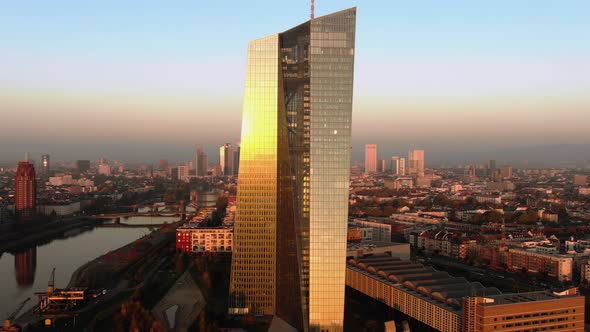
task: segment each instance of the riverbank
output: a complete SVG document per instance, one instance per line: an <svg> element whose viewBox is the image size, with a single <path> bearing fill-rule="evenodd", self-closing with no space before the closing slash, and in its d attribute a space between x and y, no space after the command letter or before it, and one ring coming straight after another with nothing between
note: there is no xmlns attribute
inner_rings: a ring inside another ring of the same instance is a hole
<svg viewBox="0 0 590 332"><path fill-rule="evenodd" d="M161 253L160 252L168 245L174 242L175 236L175 229L180 225L180 221L169 225L163 226L158 230L144 236L126 245L102 255L87 263L79 267L72 275L68 287L111 288L117 287L124 280L131 284L139 282L150 262L157 260Z"/></svg>
<svg viewBox="0 0 590 332"><path fill-rule="evenodd" d="M151 279L164 264L171 264L171 257L174 252L175 229L181 223L174 223L162 227L155 231L99 256L81 265L71 273L67 287L86 287L90 289L106 289L106 295L98 298L94 301L88 303L79 311L69 313L76 316L76 327L66 323L67 319L62 322L56 322L61 329L72 331L77 331L92 321L96 314L104 311L107 307L117 308L123 302L127 301L137 289L142 287L143 283ZM31 309L18 317L17 322L24 327L37 325L42 317L33 315Z"/></svg>
<svg viewBox="0 0 590 332"><path fill-rule="evenodd" d="M17 251L20 249L38 245L58 237L64 233L71 230L95 225L103 221L85 217L74 217L70 218L46 223L39 225L25 225L28 227L22 227L19 225L14 225L10 231L0 236L0 253L12 251Z"/></svg>

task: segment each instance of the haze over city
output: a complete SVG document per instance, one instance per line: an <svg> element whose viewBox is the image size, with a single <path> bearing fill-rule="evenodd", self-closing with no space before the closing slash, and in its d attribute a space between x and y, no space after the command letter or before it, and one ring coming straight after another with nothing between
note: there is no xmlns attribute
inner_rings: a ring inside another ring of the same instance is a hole
<svg viewBox="0 0 590 332"><path fill-rule="evenodd" d="M159 2L104 2L88 4L71 1L38 2L34 4L15 2L4 4L0 17L4 30L0 51L0 111L8 121L0 121L0 162L19 160L25 150L35 155L50 151L55 160L94 159L103 156L123 160L187 159L199 143L212 152L220 141L239 142L247 40L289 27L309 16L306 3L265 1L235 2L176 2L163 8ZM353 160L361 160L364 143L380 143L383 153L400 153L413 146L429 150L429 163L494 158L516 162L541 159L528 147L551 146L571 159L587 160L590 135L586 127L590 116L590 44L590 34L586 15L590 5L585 1L570 1L565 5L550 1L496 1L485 5L464 1L445 2L423 1L410 4L393 1L356 1L359 5L355 75L353 123ZM319 15L347 6L355 5L355 1L317 1L316 8ZM551 163L563 157L548 156L546 161Z"/></svg>
<svg viewBox="0 0 590 332"><path fill-rule="evenodd" d="M217 331L346 332L437 331L445 332L590 331L590 64L588 1L444 1L326 0L286 1L81 1L58 0L7 3L0 11L0 198L0 332L71 331L207 332Z"/></svg>

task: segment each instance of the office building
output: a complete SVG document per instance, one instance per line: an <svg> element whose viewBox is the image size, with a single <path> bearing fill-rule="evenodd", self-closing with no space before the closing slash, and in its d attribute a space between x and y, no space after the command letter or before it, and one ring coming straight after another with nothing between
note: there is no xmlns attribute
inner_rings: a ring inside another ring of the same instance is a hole
<svg viewBox="0 0 590 332"><path fill-rule="evenodd" d="M233 161L233 175L237 176L239 173L239 167L240 151L240 147L239 144L234 152Z"/></svg>
<svg viewBox="0 0 590 332"><path fill-rule="evenodd" d="M78 172L81 173L87 172L90 168L90 161L88 160L77 160L76 163L76 167Z"/></svg>
<svg viewBox="0 0 590 332"><path fill-rule="evenodd" d="M381 160L379 160L379 168L378 166L379 172L380 172L384 173L388 171L387 165L387 161L383 159Z"/></svg>
<svg viewBox="0 0 590 332"><path fill-rule="evenodd" d="M187 165L181 165L177 166L177 179L181 181L188 182L189 182L190 178L189 173L189 166Z"/></svg>
<svg viewBox="0 0 590 332"><path fill-rule="evenodd" d="M392 173L395 175L400 175L400 157L398 156L392 156L391 159L391 164L390 168Z"/></svg>
<svg viewBox="0 0 590 332"><path fill-rule="evenodd" d="M353 73L356 9L353 8L310 20L287 31L253 41L249 44L241 145L239 178L230 288L230 313L274 315L299 330L324 331L339 331L343 329L344 289L350 161Z"/></svg>
<svg viewBox="0 0 590 332"><path fill-rule="evenodd" d="M208 160L207 155L206 155L203 150L201 146L197 148L196 159L196 175L199 176L207 176Z"/></svg>
<svg viewBox="0 0 590 332"><path fill-rule="evenodd" d="M22 219L32 217L36 211L37 195L37 187L35 170L33 164L26 160L18 163L17 172L15 178L15 212L16 216Z"/></svg>
<svg viewBox="0 0 590 332"><path fill-rule="evenodd" d="M234 176L234 153L232 145L227 143L220 147L220 159L219 163L223 176Z"/></svg>
<svg viewBox="0 0 590 332"><path fill-rule="evenodd" d="M513 170L511 165L503 165L501 169L501 174L502 178L512 178L512 174Z"/></svg>
<svg viewBox="0 0 590 332"><path fill-rule="evenodd" d="M405 176L406 174L406 158L400 158L399 161L399 171L398 175L401 176Z"/></svg>
<svg viewBox="0 0 590 332"><path fill-rule="evenodd" d="M424 150L416 150L410 149L408 153L408 175L420 177L424 176L425 165L425 161Z"/></svg>
<svg viewBox="0 0 590 332"><path fill-rule="evenodd" d="M496 171L496 160L489 160L487 167L488 169L488 174L489 176L493 176L493 175Z"/></svg>
<svg viewBox="0 0 590 332"><path fill-rule="evenodd" d="M377 145L375 144L366 144L365 149L365 173L367 174L376 173L377 171Z"/></svg>
<svg viewBox="0 0 590 332"><path fill-rule="evenodd" d="M41 171L44 177L45 175L45 177L49 176L50 172L50 156L47 154L43 154L41 158Z"/></svg>

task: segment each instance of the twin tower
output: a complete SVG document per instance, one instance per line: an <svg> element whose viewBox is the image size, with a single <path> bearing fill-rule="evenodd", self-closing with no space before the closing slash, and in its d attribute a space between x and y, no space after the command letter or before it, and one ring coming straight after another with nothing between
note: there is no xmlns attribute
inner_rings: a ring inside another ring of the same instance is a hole
<svg viewBox="0 0 590 332"><path fill-rule="evenodd" d="M356 7L308 21L287 31L249 42L247 72L244 96L239 177L230 291L230 314L275 315L299 330L324 331L339 331L343 330L347 225L351 150L351 130Z"/></svg>

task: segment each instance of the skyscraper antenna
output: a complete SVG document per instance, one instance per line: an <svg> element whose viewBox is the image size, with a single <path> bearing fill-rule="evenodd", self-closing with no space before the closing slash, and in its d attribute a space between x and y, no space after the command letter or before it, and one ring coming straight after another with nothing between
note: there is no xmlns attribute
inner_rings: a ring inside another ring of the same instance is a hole
<svg viewBox="0 0 590 332"><path fill-rule="evenodd" d="M315 4L315 0L311 0L311 19L314 19Z"/></svg>

